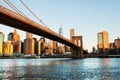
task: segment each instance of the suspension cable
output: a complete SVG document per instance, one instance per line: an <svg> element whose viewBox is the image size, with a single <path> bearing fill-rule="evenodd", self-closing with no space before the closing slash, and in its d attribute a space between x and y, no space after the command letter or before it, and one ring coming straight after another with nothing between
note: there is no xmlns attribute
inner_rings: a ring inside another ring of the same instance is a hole
<svg viewBox="0 0 120 80"><path fill-rule="evenodd" d="M43 21L38 18L28 6L21 0L20 1L29 12L31 12L34 17L41 23L45 26L47 27L47 25L43 23Z"/></svg>
<svg viewBox="0 0 120 80"><path fill-rule="evenodd" d="M14 10L19 14L20 14L25 17L26 17L21 11L8 0L4 0L5 3L7 4Z"/></svg>

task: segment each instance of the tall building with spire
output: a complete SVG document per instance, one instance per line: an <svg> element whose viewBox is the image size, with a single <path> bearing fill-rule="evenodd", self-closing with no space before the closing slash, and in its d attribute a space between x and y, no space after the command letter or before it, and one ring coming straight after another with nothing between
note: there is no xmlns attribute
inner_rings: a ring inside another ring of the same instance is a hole
<svg viewBox="0 0 120 80"><path fill-rule="evenodd" d="M98 35L98 49L99 53L107 53L109 47L108 36L108 32L106 31L101 31L103 32L99 32Z"/></svg>
<svg viewBox="0 0 120 80"><path fill-rule="evenodd" d="M16 29L15 28L13 33L9 33L8 36L8 40L12 42L13 46L13 53L21 53L21 43L20 36ZM13 38L13 39L12 40L12 38Z"/></svg>
<svg viewBox="0 0 120 80"><path fill-rule="evenodd" d="M59 29L59 34L63 36L63 28L61 26Z"/></svg>
<svg viewBox="0 0 120 80"><path fill-rule="evenodd" d="M17 36L18 38L17 33L16 29L15 28L14 30L13 37L13 41L17 41Z"/></svg>
<svg viewBox="0 0 120 80"><path fill-rule="evenodd" d="M0 56L4 55L3 54L3 47L4 35L1 31L0 34Z"/></svg>
<svg viewBox="0 0 120 80"><path fill-rule="evenodd" d="M63 49L63 44L60 44L59 42L57 52L61 54L64 54L65 52L64 47ZM62 26L60 26L59 31L59 35L62 35L63 37L63 30Z"/></svg>
<svg viewBox="0 0 120 80"><path fill-rule="evenodd" d="M26 32L26 39L24 41L24 52L26 55L30 54L34 54L35 51L34 50L35 45L32 33L30 33Z"/></svg>

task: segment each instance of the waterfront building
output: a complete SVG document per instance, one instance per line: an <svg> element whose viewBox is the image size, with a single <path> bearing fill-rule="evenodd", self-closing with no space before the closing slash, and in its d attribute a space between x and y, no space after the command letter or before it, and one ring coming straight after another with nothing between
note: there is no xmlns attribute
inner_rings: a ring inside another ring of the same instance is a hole
<svg viewBox="0 0 120 80"><path fill-rule="evenodd" d="M24 51L25 55L34 54L35 53L34 48L35 45L34 40L32 37L32 33L28 33L27 31L26 35L26 39L24 41Z"/></svg>
<svg viewBox="0 0 120 80"><path fill-rule="evenodd" d="M98 49L99 53L107 53L108 51L109 46L108 41L108 32L106 31L102 31L104 32L99 32L98 35Z"/></svg>
<svg viewBox="0 0 120 80"><path fill-rule="evenodd" d="M3 52L4 56L12 56L13 54L13 46L9 40L8 42L4 42L3 45Z"/></svg>
<svg viewBox="0 0 120 80"><path fill-rule="evenodd" d="M13 46L13 52L16 53L21 53L21 41L15 41L17 42L12 42Z"/></svg>
<svg viewBox="0 0 120 80"><path fill-rule="evenodd" d="M96 48L94 46L92 49L92 53L96 53Z"/></svg>
<svg viewBox="0 0 120 80"><path fill-rule="evenodd" d="M41 54L41 43L39 39L37 42L38 51L37 49L38 53L38 56L42 55Z"/></svg>
<svg viewBox="0 0 120 80"><path fill-rule="evenodd" d="M49 55L53 55L53 46L52 42L54 41L50 40L49 40L47 45L46 46L46 53Z"/></svg>
<svg viewBox="0 0 120 80"><path fill-rule="evenodd" d="M65 46L65 52L71 52L70 47L69 46Z"/></svg>
<svg viewBox="0 0 120 80"><path fill-rule="evenodd" d="M63 54L64 54L65 51L63 47L63 44L59 43L58 46L58 53ZM62 35L63 37L63 28L61 26L59 29L59 35Z"/></svg>
<svg viewBox="0 0 120 80"><path fill-rule="evenodd" d="M114 49L115 47L115 43L109 43L109 49Z"/></svg>
<svg viewBox="0 0 120 80"><path fill-rule="evenodd" d="M120 48L120 38L118 36L118 38L114 40L115 44L115 48Z"/></svg>
<svg viewBox="0 0 120 80"><path fill-rule="evenodd" d="M0 34L0 56L4 55L3 54L3 47L4 35L1 31Z"/></svg>
<svg viewBox="0 0 120 80"><path fill-rule="evenodd" d="M115 46L116 54L120 54L120 38L118 36L118 38L114 40Z"/></svg>
<svg viewBox="0 0 120 80"><path fill-rule="evenodd" d="M36 38L33 38L34 42L34 54L36 54L37 56L38 52L37 40Z"/></svg>
<svg viewBox="0 0 120 80"><path fill-rule="evenodd" d="M70 40L72 40L72 37L75 36L75 29L70 29Z"/></svg>
<svg viewBox="0 0 120 80"><path fill-rule="evenodd" d="M53 53L56 53L57 43L56 41L52 41L53 45Z"/></svg>
<svg viewBox="0 0 120 80"><path fill-rule="evenodd" d="M45 38L40 38L41 46L41 55L46 52L45 51L46 42Z"/></svg>
<svg viewBox="0 0 120 80"><path fill-rule="evenodd" d="M65 52L64 48L63 48L62 44L61 44L57 47L56 52L60 54L64 54Z"/></svg>
<svg viewBox="0 0 120 80"><path fill-rule="evenodd" d="M12 42L13 46L13 53L21 53L21 45L20 36L16 29L15 28L13 33L9 33L8 36L8 40Z"/></svg>

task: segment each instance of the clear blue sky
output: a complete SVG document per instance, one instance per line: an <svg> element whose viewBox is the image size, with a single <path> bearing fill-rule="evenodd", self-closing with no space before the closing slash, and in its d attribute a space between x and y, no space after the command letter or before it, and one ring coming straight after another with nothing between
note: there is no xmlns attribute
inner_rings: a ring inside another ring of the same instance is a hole
<svg viewBox="0 0 120 80"><path fill-rule="evenodd" d="M69 30L73 27L76 31L76 35L83 35L84 49L89 49L87 50L91 51L92 47L97 45L97 33L104 30L109 32L109 42L113 42L115 38L120 37L120 0L23 0L36 15L51 29L57 32L58 32L60 25L62 25L63 29L63 33L65 37L69 38L70 37L69 34L70 34ZM25 8L19 1L20 0L10 0L11 2L15 4L15 6L19 8L23 13L33 20L37 22L38 22ZM8 33L13 31L13 29L9 27L1 25L0 26L0 31L7 35ZM2 5L12 10L12 9L7 6L7 4L5 4L3 0L0 0L0 5ZM25 38L25 32L18 31L23 39ZM39 36L34 36L37 37Z"/></svg>

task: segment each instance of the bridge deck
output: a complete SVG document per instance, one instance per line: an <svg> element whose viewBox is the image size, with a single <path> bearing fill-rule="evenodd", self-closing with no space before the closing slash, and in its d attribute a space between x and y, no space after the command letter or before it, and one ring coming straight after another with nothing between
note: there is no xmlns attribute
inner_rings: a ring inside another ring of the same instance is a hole
<svg viewBox="0 0 120 80"><path fill-rule="evenodd" d="M0 23L5 25L10 26L14 28L15 28L29 32L36 34L40 36L42 36L52 40L54 40L67 45L74 48L78 48L78 46L76 45L68 39L51 30L50 29L43 26L33 21L28 18L14 12L2 6L0 6Z"/></svg>

